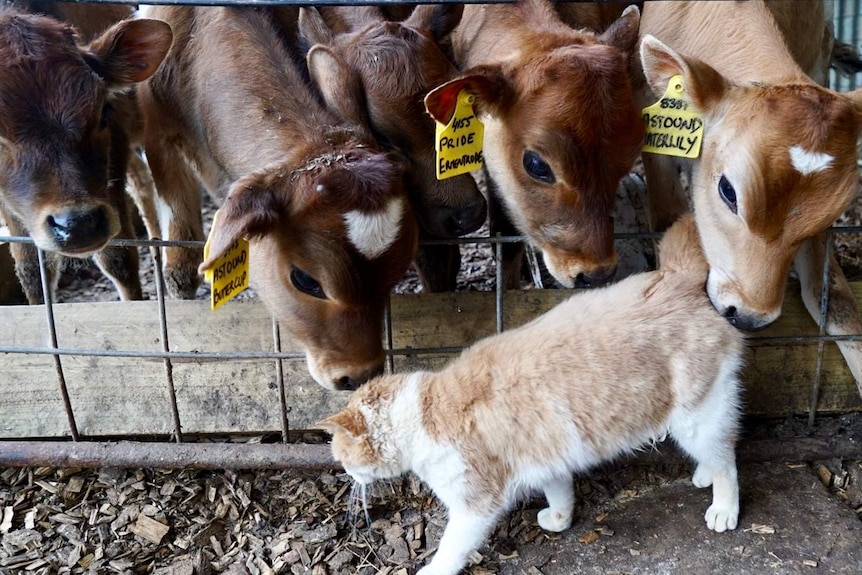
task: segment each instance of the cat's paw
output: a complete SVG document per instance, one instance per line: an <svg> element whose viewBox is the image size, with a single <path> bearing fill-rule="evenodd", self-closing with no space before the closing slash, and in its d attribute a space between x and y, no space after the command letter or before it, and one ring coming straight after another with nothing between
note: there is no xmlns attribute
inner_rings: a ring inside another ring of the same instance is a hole
<svg viewBox="0 0 862 575"><path fill-rule="evenodd" d="M724 507L716 504L712 504L705 513L705 517L708 528L717 532L723 532L727 530L732 530L736 528L738 519L739 509L738 505Z"/></svg>
<svg viewBox="0 0 862 575"><path fill-rule="evenodd" d="M572 517L571 513L566 514L552 511L551 508L546 508L539 511L537 519L540 526L547 531L556 532L566 531L571 525L572 521Z"/></svg>
<svg viewBox="0 0 862 575"><path fill-rule="evenodd" d="M713 482L713 474L712 470L701 464L699 464L696 469L692 477L692 482L695 487L702 488L710 486Z"/></svg>

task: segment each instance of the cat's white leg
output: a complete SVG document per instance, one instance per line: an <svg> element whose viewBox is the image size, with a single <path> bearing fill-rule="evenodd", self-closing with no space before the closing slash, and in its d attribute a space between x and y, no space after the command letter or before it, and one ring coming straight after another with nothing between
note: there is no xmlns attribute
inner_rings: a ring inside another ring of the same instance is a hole
<svg viewBox="0 0 862 575"><path fill-rule="evenodd" d="M713 470L707 466L702 464L698 464L692 478L692 482L695 487L704 488L713 484Z"/></svg>
<svg viewBox="0 0 862 575"><path fill-rule="evenodd" d="M539 511L537 521L543 529L554 532L560 532L570 528L572 521L574 498L573 479L570 477L551 480L542 487L548 502L548 507Z"/></svg>
<svg viewBox="0 0 862 575"><path fill-rule="evenodd" d="M477 515L465 510L450 511L449 518L437 551L429 564L418 571L416 575L457 575L467 563L468 556L483 544L496 523L498 517Z"/></svg>
<svg viewBox="0 0 862 575"><path fill-rule="evenodd" d="M739 511L739 494L736 464L732 463L714 472L713 481L713 502L704 515L708 528L720 533L737 527Z"/></svg>
<svg viewBox="0 0 862 575"><path fill-rule="evenodd" d="M694 485L700 487L713 485L713 502L704 515L708 528L719 532L735 529L738 521L739 507L739 493L735 455L735 444L740 414L739 401L739 382L736 374L740 358L732 357L726 360L711 390L696 409L676 414L671 421L670 432L681 448L695 459L697 466L693 479Z"/></svg>

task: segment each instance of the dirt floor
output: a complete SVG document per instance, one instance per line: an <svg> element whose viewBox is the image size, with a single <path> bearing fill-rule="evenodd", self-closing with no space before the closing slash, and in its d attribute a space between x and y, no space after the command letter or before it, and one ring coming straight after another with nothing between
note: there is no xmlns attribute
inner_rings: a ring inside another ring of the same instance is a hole
<svg viewBox="0 0 862 575"><path fill-rule="evenodd" d="M255 472L131 469L30 469L0 469L0 574L111 573L152 573L176 575L286 573L320 575L375 574L410 575L433 554L445 523L445 512L414 477L378 484L368 498L369 527L357 502L351 499L352 482L339 471L261 471ZM467 572L477 575L497 573L505 575L775 573L862 573L862 460L796 461L784 459L740 463L742 510L737 531L717 535L706 528L703 516L711 498L708 490L696 490L690 483L691 467L674 456L666 463L617 463L577 479L576 525L563 534L544 533L534 521L543 501L530 499L506 516ZM61 280L59 302L117 300L115 289L93 265L81 263ZM493 289L493 263L489 247L464 246L459 290ZM742 443L763 436L777 443L811 436L802 419L791 419L749 429ZM815 433L862 445L862 413L824 419ZM843 237L837 243L841 264L852 279L862 277L859 237ZM650 266L649 242L631 242L618 246L628 263L623 274ZM627 203L638 207L642 192L635 177L619 188ZM616 216L635 228L643 226L642 211L636 209ZM862 205L854 207L841 223L860 225ZM415 274L410 273L398 291L419 290ZM156 297L151 273L144 272L145 294ZM149 254L142 249L142 269L151 270ZM205 285L197 297L208 297ZM311 435L305 441L325 439Z"/></svg>
<svg viewBox="0 0 862 575"><path fill-rule="evenodd" d="M154 573L163 575L238 574L411 574L435 551L445 523L445 512L414 476L377 484L368 497L369 528L359 502L351 497L351 480L337 471L289 471L271 472L48 469L0 470L0 573ZM536 524L536 513L545 504L540 498L529 499L501 520L491 540L475 555L467 573L507 575L765 573L862 573L862 460L740 462L741 510L739 528L721 535L707 530L703 517L711 495L690 485L690 467L671 446L659 446L660 453L649 453L649 465L641 458L611 465L578 478L574 527L562 534L545 533ZM862 441L862 414L822 419L808 436L838 438L849 445ZM740 459L746 459L745 444L763 437L791 439L807 429L800 419L750 424L741 443Z"/></svg>

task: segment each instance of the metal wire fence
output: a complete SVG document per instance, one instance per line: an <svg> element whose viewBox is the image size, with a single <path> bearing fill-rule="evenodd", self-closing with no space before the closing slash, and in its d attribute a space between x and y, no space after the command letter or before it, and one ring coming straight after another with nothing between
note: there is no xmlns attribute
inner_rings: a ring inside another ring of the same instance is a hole
<svg viewBox="0 0 862 575"><path fill-rule="evenodd" d="M112 244L148 249L152 257L160 331L157 349L143 350L60 347L54 317L54 308L44 253L38 249L44 297L46 346L0 346L0 354L52 356L54 363L58 393L61 398L68 425L69 441L23 441L0 437L0 465L67 465L237 468L286 467L322 467L332 465L327 446L292 442L289 415L291 408L285 388L283 361L304 358L303 352L283 349L277 319L272 318L272 350L240 351L176 351L171 348L162 265L161 247L201 247L203 243L126 239L113 240ZM229 362L251 360L272 360L276 380L280 419L279 444L238 445L188 442L184 434L173 374L174 361L181 360ZM79 430L64 371L64 359L70 357L107 357L161 360L164 367L164 378L172 424L170 442L122 442L88 441ZM819 330L816 335L794 335L758 338L749 342L754 346L809 344L818 346L809 403L809 419L813 422L817 409L822 377L823 354L826 343L842 341L862 341L862 334L831 336L825 333L831 252L827 251L823 273ZM505 297L502 278L502 248L504 244L522 241L520 237L485 236L430 242L436 244L485 244L493 247L496 277L495 288L495 323L497 333L504 329ZM393 345L392 315L387 305L383 334L388 370L393 370L393 360L396 356L450 353L458 352L461 347L398 348ZM829 229L827 250L831 250L835 235L862 233L862 226L846 226ZM237 4L234 0L176 0L160 2L166 4ZM632 233L616 235L617 240L653 240L657 234ZM258 0L253 4L308 4L289 0ZM16 243L33 241L24 237L0 237L0 242ZM322 0L315 4L350 4L341 0ZM364 4L414 3L398 1L358 2ZM851 31L854 35L857 30L855 23Z"/></svg>

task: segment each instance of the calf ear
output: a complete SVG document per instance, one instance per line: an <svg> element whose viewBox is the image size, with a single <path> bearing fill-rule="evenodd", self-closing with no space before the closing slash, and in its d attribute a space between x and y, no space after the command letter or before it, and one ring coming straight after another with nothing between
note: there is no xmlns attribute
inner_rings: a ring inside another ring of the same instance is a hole
<svg viewBox="0 0 862 575"><path fill-rule="evenodd" d="M299 9L298 27L300 38L310 46L317 44L329 45L334 40L335 34L332 28L318 8L308 6L304 6Z"/></svg>
<svg viewBox="0 0 862 575"><path fill-rule="evenodd" d="M626 8L618 19L607 28L607 30L598 36L598 40L603 43L617 48L628 54L633 54L636 49L639 31L640 11L636 5L631 5Z"/></svg>
<svg viewBox="0 0 862 575"><path fill-rule="evenodd" d="M404 24L417 29L429 30L438 43L451 33L461 20L463 13L464 4L423 4L416 7Z"/></svg>
<svg viewBox="0 0 862 575"><path fill-rule="evenodd" d="M427 94L424 100L427 112L438 122L447 125L454 112L457 101L458 95L462 90L466 90L475 96L477 113L483 113L493 116L498 115L510 99L511 88L500 68L495 66L480 66L472 69L463 75L437 87Z"/></svg>
<svg viewBox="0 0 862 575"><path fill-rule="evenodd" d="M208 257L199 267L199 272L203 273L214 265L215 261L226 252L238 238L253 238L264 234L275 226L285 214L285 206L275 190L276 180L281 177L277 174L253 174L235 182L231 188L229 194L221 208L217 211L215 220L209 235L209 246Z"/></svg>
<svg viewBox="0 0 862 575"><path fill-rule="evenodd" d="M708 112L723 96L730 84L722 75L705 63L695 58L680 55L651 35L645 35L641 43L641 61L644 74L654 94L659 97L664 94L672 77L678 75L682 76L688 100L701 112Z"/></svg>
<svg viewBox="0 0 862 575"><path fill-rule="evenodd" d="M366 128L371 124L368 116L364 91L359 78L330 48L320 45L316 45L311 48L307 56L308 67L311 78L321 93L327 107L355 126Z"/></svg>
<svg viewBox="0 0 862 575"><path fill-rule="evenodd" d="M103 78L111 88L145 80L154 74L169 51L173 38L171 28L166 22L150 19L135 19L123 21L111 27L85 48L84 58L97 74Z"/></svg>

